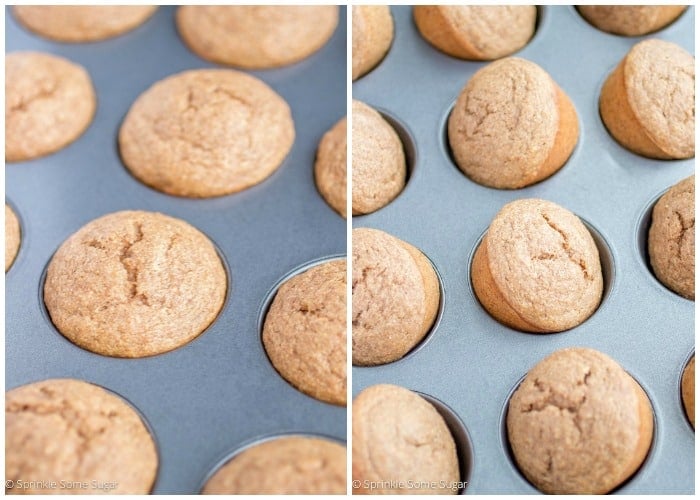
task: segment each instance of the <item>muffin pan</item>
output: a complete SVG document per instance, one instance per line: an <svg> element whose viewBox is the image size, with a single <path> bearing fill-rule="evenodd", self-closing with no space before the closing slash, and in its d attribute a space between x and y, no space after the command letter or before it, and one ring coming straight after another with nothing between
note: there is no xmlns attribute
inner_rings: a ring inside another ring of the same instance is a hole
<svg viewBox="0 0 700 500"><path fill-rule="evenodd" d="M120 160L117 142L118 129L132 102L155 81L187 69L217 67L193 55L180 40L174 25L174 7L160 7L153 17L132 32L106 41L82 44L62 44L45 40L22 29L7 8L5 13L6 51L35 50L61 55L86 67L97 91L98 105L94 121L78 140L61 151L39 159L6 165L6 199L17 213L22 226L22 242L18 256L6 275L6 389L48 378L71 377L98 384L130 401L152 429L159 451L159 473L152 493L195 494L221 458L263 437L289 433L322 435L345 442L346 409L320 402L294 389L273 369L262 346L259 316L278 280L308 262L346 254L346 223L322 199L314 185L313 170L316 149L323 134L346 114L346 19L344 7L334 36L320 51L299 63L279 69L249 72L268 84L290 103L297 135L291 152L278 171L261 184L234 195L198 200L173 197L150 189L130 175ZM207 235L215 243L228 271L229 285L226 303L215 322L195 340L171 352L147 358L127 359L104 357L79 348L63 337L53 326L43 305L43 273L53 253L63 241L86 223L102 215L124 209L155 210L185 220Z"/></svg>
<svg viewBox="0 0 700 500"><path fill-rule="evenodd" d="M508 493L538 493L514 465L503 430L504 409L514 389L529 369L551 352L569 346L593 347L613 357L641 384L649 396L655 413L655 434L650 452L641 468L615 493L694 493L694 433L687 422L678 390L678 379L694 347L694 303L671 292L658 282L649 268L645 247L649 207L666 189L694 172L694 160L662 161L647 159L627 151L609 135L598 114L598 99L603 82L631 47L642 38L656 37L674 42L692 53L694 46L694 10L692 6L668 27L647 37L628 38L605 33L588 24L572 6L539 6L537 31L529 43L515 55L541 65L571 98L578 114L581 133L573 154L561 170L537 184L514 191L490 189L471 181L454 165L446 138L447 119L458 94L472 75L487 63L458 60L439 52L421 37L413 21L411 6L394 6L395 38L389 53L375 69L353 83L353 97L378 109L398 131L408 153L410 177L401 195L376 213L353 218L353 226L379 228L423 250L440 274L444 306L429 337L420 346L420 350L389 365L353 368L353 395L370 385L391 382L434 397L448 406L465 426L471 441L470 452L460 445L462 470L471 470L466 494ZM522 333L501 325L484 310L471 290L470 263L478 242L498 210L511 200L530 197L549 199L576 213L589 226L600 250L606 287L601 305L586 322L567 332L542 335Z"/></svg>

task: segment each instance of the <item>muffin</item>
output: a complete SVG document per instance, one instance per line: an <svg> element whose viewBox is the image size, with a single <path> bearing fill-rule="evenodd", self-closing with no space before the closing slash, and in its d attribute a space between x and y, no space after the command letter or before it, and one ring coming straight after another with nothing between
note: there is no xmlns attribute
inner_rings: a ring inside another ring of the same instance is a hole
<svg viewBox="0 0 700 500"><path fill-rule="evenodd" d="M7 391L5 398L5 460L6 494L96 494L101 493L143 495L151 491L157 473L158 457L153 439L137 412L121 398L99 387L83 381L70 379L51 379L26 385ZM23 481L22 487L18 487L18 481ZM53 488L44 485L55 483Z"/></svg>
<svg viewBox="0 0 700 500"><path fill-rule="evenodd" d="M694 249L695 240L694 231L695 213L694 200L695 196L694 175L683 180L672 187L656 202L652 214L652 220L648 236L648 248L651 265L655 275L665 286L683 297L694 300L694 262L695 258Z"/></svg>
<svg viewBox="0 0 700 500"><path fill-rule="evenodd" d="M518 330L536 333L560 332L577 326L593 314L602 299L603 279L598 249L589 231L576 215L552 202L536 199L520 199L507 204L496 215L474 254L471 270L471 280L477 297L486 310L497 320L505 325Z"/></svg>
<svg viewBox="0 0 700 500"><path fill-rule="evenodd" d="M599 104L601 117L613 138L624 147L642 156L658 159L681 159L694 157L695 133L695 68L694 57L674 43L655 39L649 39L635 44L609 76L602 87Z"/></svg>
<svg viewBox="0 0 700 500"><path fill-rule="evenodd" d="M352 241L352 364L365 366L385 364L401 358L420 342L431 328L437 315L440 299L439 281L433 266L421 251L407 243L379 230L367 228L353 229Z"/></svg>
<svg viewBox="0 0 700 500"><path fill-rule="evenodd" d="M381 384L366 388L353 400L352 429L352 469L354 494L414 494L418 495L437 494L457 494L460 477L455 442L444 420L430 403L417 394L407 389L393 385Z"/></svg>
<svg viewBox="0 0 700 500"><path fill-rule="evenodd" d="M347 216L347 122L345 116L333 126L322 138L318 148L314 169L315 182L318 190L328 205L344 218Z"/></svg>
<svg viewBox="0 0 700 500"><path fill-rule="evenodd" d="M614 34L628 36L639 36L648 34L661 29L673 22L684 12L687 6L683 5L581 5L576 7L580 14L592 25L603 31Z"/></svg>
<svg viewBox="0 0 700 500"><path fill-rule="evenodd" d="M357 100L352 101L352 215L361 215L371 213L387 205L401 192L405 185L407 173L406 161L402 142L394 129L376 110Z"/></svg>
<svg viewBox="0 0 700 500"><path fill-rule="evenodd" d="M687 417L694 429L694 424L695 382L695 362L694 355L688 363L683 372L682 379L682 398Z"/></svg>
<svg viewBox="0 0 700 500"><path fill-rule="evenodd" d="M22 25L43 37L62 42L88 42L102 40L120 35L133 29L145 22L156 10L158 6L141 5L15 5L13 9L13 14Z"/></svg>
<svg viewBox="0 0 700 500"><path fill-rule="evenodd" d="M203 489L202 494L253 495L261 494L274 495L285 494L289 495L346 494L346 450L344 446L324 439L296 436L287 436L269 440L246 449L232 458L229 462L224 465L208 480Z"/></svg>
<svg viewBox="0 0 700 500"><path fill-rule="evenodd" d="M61 57L37 52L16 52L5 55L5 161L12 162L34 159L58 151L78 139L91 123L96 109L96 97L90 77L84 68Z"/></svg>
<svg viewBox="0 0 700 500"><path fill-rule="evenodd" d="M109 214L89 222L64 242L52 257L47 269L43 298L52 322L65 337L82 348L102 355L129 358L145 357L166 352L186 344L204 331L214 320L223 306L227 288L226 272L214 246L206 236L184 221L153 212L123 211Z"/></svg>
<svg viewBox="0 0 700 500"><path fill-rule="evenodd" d="M18 218L10 206L5 203L5 270L7 272L13 263L18 253L21 240L21 231Z"/></svg>
<svg viewBox="0 0 700 500"><path fill-rule="evenodd" d="M423 38L439 50L451 56L469 60L492 60L510 55L524 47L534 34L537 16L537 8L533 5L498 6L494 5L426 5L414 7L413 11L415 22Z"/></svg>
<svg viewBox="0 0 700 500"><path fill-rule="evenodd" d="M393 21L389 7L385 5L352 5L352 77L353 81L364 75L374 68L384 57L390 48L394 34L394 28Z"/></svg>
<svg viewBox="0 0 700 500"><path fill-rule="evenodd" d="M338 5L189 5L179 7L176 14L176 23L179 34L190 49L205 60L248 69L266 69L289 65L305 59L317 51L330 39L338 23Z"/></svg>
<svg viewBox="0 0 700 500"><path fill-rule="evenodd" d="M155 189L172 195L196 198L221 196L243 190L263 181L279 168L291 149L296 134L289 106L285 100L259 79L238 71L217 69L198 69L175 74L155 83L133 103L119 131L119 146L123 163L136 178Z"/></svg>
<svg viewBox="0 0 700 500"><path fill-rule="evenodd" d="M540 181L552 175L565 164L577 143L579 130L577 115L572 102L544 70L534 63L523 59L510 57L492 63L477 71L462 90L448 121L448 138L454 159L458 167L474 181L485 186L504 189L518 189Z"/></svg>
<svg viewBox="0 0 700 500"><path fill-rule="evenodd" d="M532 368L509 401L507 417L508 438L517 465L528 480L545 494L602 494L610 492L634 474L644 460L650 447L654 426L652 409L647 395L630 375L610 357L592 349L576 347L556 351Z"/></svg>
<svg viewBox="0 0 700 500"><path fill-rule="evenodd" d="M274 298L266 315L262 336L266 352L276 370L293 386L314 398L334 404L345 406L347 399L346 369L347 357L346 314L347 310L346 289L346 259L341 259L320 264L291 278L281 285Z"/></svg>

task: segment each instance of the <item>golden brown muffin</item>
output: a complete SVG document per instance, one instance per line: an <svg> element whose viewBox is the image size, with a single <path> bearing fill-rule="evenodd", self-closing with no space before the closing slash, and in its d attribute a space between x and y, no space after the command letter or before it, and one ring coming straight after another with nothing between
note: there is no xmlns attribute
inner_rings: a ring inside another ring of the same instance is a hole
<svg viewBox="0 0 700 500"><path fill-rule="evenodd" d="M345 116L333 126L323 137L318 148L314 170L316 186L324 199L331 207L343 217L347 218L347 121Z"/></svg>
<svg viewBox="0 0 700 500"><path fill-rule="evenodd" d="M345 406L347 399L346 368L347 358L346 318L347 314L346 285L347 266L345 258L320 264L286 281L278 290L266 316L262 336L265 349L272 363L281 376L298 389L314 398L334 404Z"/></svg>
<svg viewBox="0 0 700 500"><path fill-rule="evenodd" d="M102 40L120 35L133 29L145 22L156 10L158 6L142 5L92 5L18 5L13 7L13 13L20 23L30 30L44 37L63 42L85 42Z"/></svg>
<svg viewBox="0 0 700 500"><path fill-rule="evenodd" d="M5 160L11 162L32 159L52 153L66 146L77 139L85 131L92 120L96 107L96 98L90 77L83 67L57 56L35 52L16 52L5 55Z"/></svg>
<svg viewBox="0 0 700 500"><path fill-rule="evenodd" d="M353 81L364 75L374 68L384 57L390 48L394 34L394 28L393 21L389 7L385 5L353 5L352 10L352 77Z"/></svg>
<svg viewBox="0 0 700 500"><path fill-rule="evenodd" d="M682 398L684 407L688 418L694 429L695 403L695 359L693 354L693 356L683 371L682 380Z"/></svg>
<svg viewBox="0 0 700 500"><path fill-rule="evenodd" d="M206 236L184 221L153 212L123 211L106 215L90 222L66 240L52 258L48 267L44 289L44 300L52 321L61 333L78 346L103 355L121 357L143 357L170 351L194 339L211 324L224 304L227 286L227 277L222 263L212 243Z"/></svg>
<svg viewBox="0 0 700 500"><path fill-rule="evenodd" d="M431 404L414 392L394 385L382 384L372 386L362 391L353 402L352 427L352 469L354 494L457 494L460 475L455 442L444 420ZM420 483L420 487L411 487L409 480L415 484Z"/></svg>
<svg viewBox="0 0 700 500"><path fill-rule="evenodd" d="M660 159L681 159L694 157L695 135L695 67L694 57L677 45L666 41L651 39L636 43L603 84L600 97L600 114L610 134L624 147L643 156Z"/></svg>
<svg viewBox="0 0 700 500"><path fill-rule="evenodd" d="M604 354L589 348L567 348L555 352L541 361L531 370L510 399L507 417L508 438L516 461L522 473L541 491L551 494L607 494L634 474L644 460L650 447L654 425L651 405L646 394L635 380L613 360Z"/></svg>
<svg viewBox="0 0 700 500"><path fill-rule="evenodd" d="M345 494L347 478L346 469L346 450L344 446L324 439L294 436L273 439L251 447L238 454L214 474L204 486L202 494L242 494L246 495L265 494L273 495L284 494L292 495Z"/></svg>
<svg viewBox="0 0 700 500"><path fill-rule="evenodd" d="M189 48L202 58L214 62L250 69L262 69L283 66L298 62L316 52L330 39L338 23L338 5L309 5L305 6L279 5L191 5L178 8L176 22L179 33Z"/></svg>
<svg viewBox="0 0 700 500"><path fill-rule="evenodd" d="M679 17L688 6L680 5L584 5L576 7L580 14L590 23L602 31L625 36L639 36L648 34L665 27Z"/></svg>
<svg viewBox="0 0 700 500"><path fill-rule="evenodd" d="M695 214L694 200L695 196L694 179L694 174L671 187L655 204L652 214L652 220L648 237L648 248L651 266L657 278L667 287L683 297L694 300L694 268L695 254L694 250L695 240L694 232Z"/></svg>
<svg viewBox="0 0 700 500"><path fill-rule="evenodd" d="M552 175L566 163L578 140L578 119L573 105L568 97L542 68L529 61L511 57L494 62L476 72L461 92L448 121L448 132L450 147L458 167L475 182L486 186L505 189L518 189L540 181Z"/></svg>
<svg viewBox="0 0 700 500"><path fill-rule="evenodd" d="M421 251L407 243L379 230L367 228L353 229L352 238L352 345L353 365L377 365L392 362L402 357L423 339L433 324L438 311L440 298L439 282L433 266Z"/></svg>
<svg viewBox="0 0 700 500"><path fill-rule="evenodd" d="M491 60L510 55L524 47L534 34L537 15L537 8L533 5L513 5L509 6L483 5L425 5L414 7L413 11L416 24L422 36L435 47L448 55L469 60Z"/></svg>
<svg viewBox="0 0 700 500"><path fill-rule="evenodd" d="M246 74L231 70L204 69L181 72L155 83L134 102L121 127L119 134L120 151L125 165L137 179L158 190L172 195L190 197L213 197L237 192L263 181L279 167L292 147L295 134L290 108L283 98L260 80Z"/></svg>
<svg viewBox="0 0 700 500"><path fill-rule="evenodd" d="M18 218L10 206L5 203L5 270L7 272L13 263L18 253L21 241L21 231Z"/></svg>
<svg viewBox="0 0 700 500"><path fill-rule="evenodd" d="M121 398L97 386L79 380L65 379L52 379L26 385L7 391L5 398L5 458L6 494L148 494L154 484L158 465L158 457L152 437L136 411ZM43 486L54 482L55 488ZM7 488L11 480L14 487ZM31 482L40 483L31 487Z"/></svg>
<svg viewBox="0 0 700 500"><path fill-rule="evenodd" d="M402 142L394 129L376 110L357 100L352 101L352 209L353 215L361 215L371 213L387 205L401 192L405 185L407 173L406 162Z"/></svg>
<svg viewBox="0 0 700 500"><path fill-rule="evenodd" d="M585 225L571 212L551 202L537 199L520 199L507 204L498 212L475 253L472 264L471 277L475 292L482 305L494 318L509 327L528 332L543 333L559 332L575 327L584 321L597 309L602 297L603 279L598 251L594 240Z"/></svg>

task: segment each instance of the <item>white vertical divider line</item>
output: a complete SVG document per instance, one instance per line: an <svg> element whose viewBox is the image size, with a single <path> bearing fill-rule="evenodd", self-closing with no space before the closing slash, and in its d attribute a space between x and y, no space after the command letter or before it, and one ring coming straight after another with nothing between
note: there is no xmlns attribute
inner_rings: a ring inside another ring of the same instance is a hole
<svg viewBox="0 0 700 500"><path fill-rule="evenodd" d="M352 1L346 1L346 71L347 93L346 112L347 119L346 180L346 252L347 256L346 313L347 349L346 363L347 377L346 435L347 453L346 457L347 477L346 491L348 495L352 494L351 482L352 478L352 353L352 225L352 163L351 159L352 145L352 82L351 78L352 72Z"/></svg>

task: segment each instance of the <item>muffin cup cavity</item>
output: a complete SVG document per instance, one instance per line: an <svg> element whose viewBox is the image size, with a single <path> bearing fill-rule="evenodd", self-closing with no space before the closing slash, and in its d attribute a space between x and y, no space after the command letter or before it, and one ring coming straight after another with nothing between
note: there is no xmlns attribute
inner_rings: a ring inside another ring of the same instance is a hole
<svg viewBox="0 0 700 500"><path fill-rule="evenodd" d="M471 479L474 457L471 439L467 428L458 415L447 404L432 396L418 391L414 391L431 404L444 420L455 442L459 464L461 488L459 488L458 494L462 495L466 493Z"/></svg>

